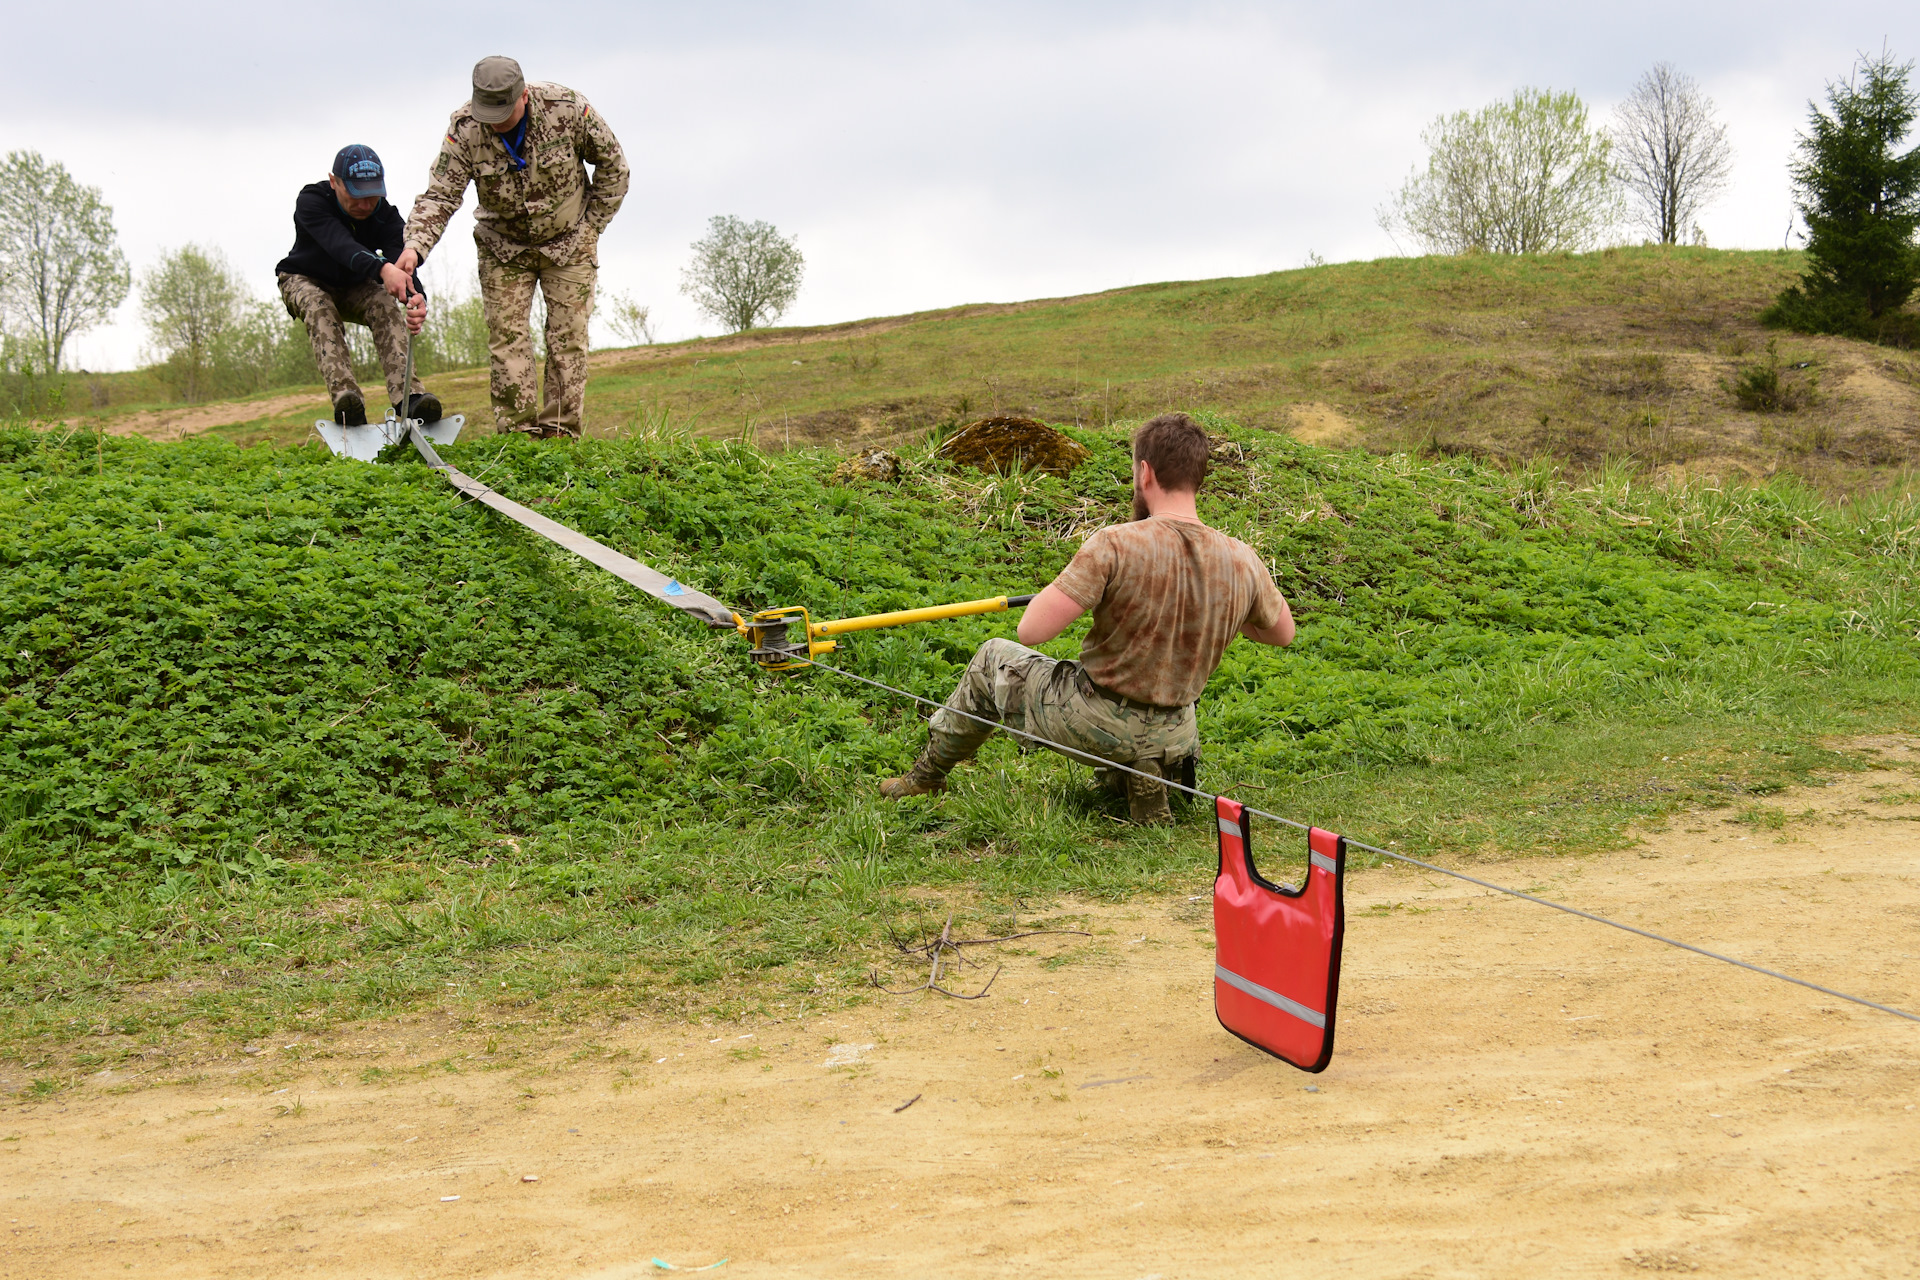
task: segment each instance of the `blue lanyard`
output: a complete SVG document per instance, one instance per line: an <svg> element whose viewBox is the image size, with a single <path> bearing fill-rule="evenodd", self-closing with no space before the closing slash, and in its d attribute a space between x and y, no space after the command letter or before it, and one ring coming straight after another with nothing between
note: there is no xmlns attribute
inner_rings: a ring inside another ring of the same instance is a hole
<svg viewBox="0 0 1920 1280"><path fill-rule="evenodd" d="M530 114L530 102L528 109L523 115L518 127L510 134L496 134L516 170L524 170L528 164L520 149L524 146Z"/></svg>

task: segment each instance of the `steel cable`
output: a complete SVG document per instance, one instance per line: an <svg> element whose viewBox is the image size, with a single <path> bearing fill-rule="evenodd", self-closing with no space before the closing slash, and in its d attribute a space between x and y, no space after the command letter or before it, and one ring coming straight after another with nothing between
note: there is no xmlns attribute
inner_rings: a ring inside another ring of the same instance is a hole
<svg viewBox="0 0 1920 1280"><path fill-rule="evenodd" d="M1920 1015L1866 999L1557 902L1458 872L1411 856L1344 837L1347 845L1382 857L1394 859L1494 891L1646 938L1663 944L1918 1023ZM1154 781L1173 789L1211 802L1221 796L1185 785L1004 724L906 691L839 667L796 656L794 660L882 690L932 708L941 709L1017 737L1045 746L1073 759L1097 762L1100 766ZM1300 831L1311 831L1311 825L1247 806L1244 811Z"/></svg>

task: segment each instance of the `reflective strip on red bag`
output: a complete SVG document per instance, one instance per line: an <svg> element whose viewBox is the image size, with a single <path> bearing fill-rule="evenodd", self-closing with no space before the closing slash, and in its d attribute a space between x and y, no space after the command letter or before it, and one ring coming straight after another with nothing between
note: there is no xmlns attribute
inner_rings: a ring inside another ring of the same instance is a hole
<svg viewBox="0 0 1920 1280"><path fill-rule="evenodd" d="M1269 882L1260 875L1252 861L1248 817L1242 804L1222 797L1217 799L1220 859L1214 898L1216 941L1215 995L1217 1016L1225 1029L1255 1046L1311 1073L1323 1070L1331 1059L1343 929L1344 841L1336 834L1316 828L1310 830L1307 880L1299 889Z"/></svg>

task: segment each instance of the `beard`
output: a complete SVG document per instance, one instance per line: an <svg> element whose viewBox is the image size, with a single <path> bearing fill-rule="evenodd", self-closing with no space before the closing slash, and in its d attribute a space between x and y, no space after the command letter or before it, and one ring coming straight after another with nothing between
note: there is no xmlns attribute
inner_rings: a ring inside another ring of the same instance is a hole
<svg viewBox="0 0 1920 1280"><path fill-rule="evenodd" d="M1137 485L1133 488L1132 499L1132 520L1137 521L1142 521L1149 518L1150 514L1143 495Z"/></svg>

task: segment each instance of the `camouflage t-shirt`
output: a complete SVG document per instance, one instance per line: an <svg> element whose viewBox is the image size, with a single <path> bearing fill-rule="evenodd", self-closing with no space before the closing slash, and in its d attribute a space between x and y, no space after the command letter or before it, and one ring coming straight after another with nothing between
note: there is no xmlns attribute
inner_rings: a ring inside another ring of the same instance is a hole
<svg viewBox="0 0 1920 1280"><path fill-rule="evenodd" d="M1266 629L1278 621L1283 601L1264 563L1247 544L1193 521L1162 516L1104 528L1091 536L1052 584L1093 613L1092 627L1082 646L1080 659L1088 675L1102 688L1138 701L1165 708L1194 703L1221 660L1224 650L1243 624Z"/></svg>

